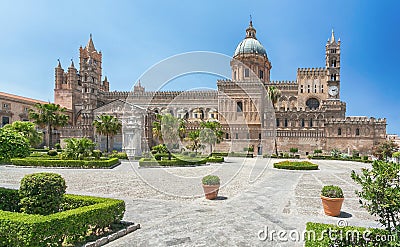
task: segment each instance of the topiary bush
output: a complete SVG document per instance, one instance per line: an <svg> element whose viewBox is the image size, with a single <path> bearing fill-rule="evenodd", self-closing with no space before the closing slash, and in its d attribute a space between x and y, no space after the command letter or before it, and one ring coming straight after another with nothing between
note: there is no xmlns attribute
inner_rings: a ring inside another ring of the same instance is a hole
<svg viewBox="0 0 400 247"><path fill-rule="evenodd" d="M321 193L322 196L332 198L343 198L343 192L341 188L337 186L329 185L323 187Z"/></svg>
<svg viewBox="0 0 400 247"><path fill-rule="evenodd" d="M102 158L102 154L101 150L93 150L92 152L92 156L96 159L100 159L101 156Z"/></svg>
<svg viewBox="0 0 400 247"><path fill-rule="evenodd" d="M30 214L35 214L46 215L58 212L60 208L61 203L66 190L66 186L65 181L59 174L51 173L33 173L35 174L26 175L21 181L20 188L19 192L20 200L21 211Z"/></svg>
<svg viewBox="0 0 400 247"><path fill-rule="evenodd" d="M0 162L9 162L11 158L19 157L23 158L29 156L30 152L29 141L25 137L18 133L12 130L8 129L0 128Z"/></svg>
<svg viewBox="0 0 400 247"><path fill-rule="evenodd" d="M218 176L212 175L208 175L202 178L202 184L205 185L219 185L220 183L220 178Z"/></svg>
<svg viewBox="0 0 400 247"><path fill-rule="evenodd" d="M19 195L17 190L9 189L0 187L0 210L7 211L15 212L19 212L20 211L19 202L20 200Z"/></svg>
<svg viewBox="0 0 400 247"><path fill-rule="evenodd" d="M57 150L50 150L46 153L50 156L57 156L58 154Z"/></svg>

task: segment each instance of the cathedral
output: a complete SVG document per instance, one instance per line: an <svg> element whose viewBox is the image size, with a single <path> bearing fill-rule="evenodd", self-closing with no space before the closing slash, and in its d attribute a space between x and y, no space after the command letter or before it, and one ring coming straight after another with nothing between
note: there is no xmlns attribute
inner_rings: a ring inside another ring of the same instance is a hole
<svg viewBox="0 0 400 247"><path fill-rule="evenodd" d="M70 117L70 126L60 129L60 139L85 136L100 142L105 150L103 138L95 133L91 123L96 117L103 114L114 115L123 122L123 130L121 134L113 137L112 148L125 151L132 155L139 155L157 143L152 134L152 124L155 114L169 113L176 117L186 120L188 130L197 128L200 121L218 121L223 125L224 139L215 148L220 151L240 151L249 146L253 146L255 155L273 153L272 141L263 144L262 140L274 139L275 148L281 152L289 152L289 148L298 148L300 154L304 156L313 153L317 148L329 153L334 148L346 153L356 151L362 154L371 154L371 147L386 139L386 119L346 116L346 103L340 100L341 80L340 76L341 60L341 41L336 39L333 31L325 46L325 66L317 68L298 68L295 81L270 81L272 66L265 48L256 37L256 30L250 20L243 40L237 46L230 64L232 76L229 80L217 80L217 90L201 91L176 91L172 92L148 91L138 82L132 92L115 91L110 93L107 77L102 78L102 53L96 50L91 35L86 46L80 48L79 71L72 61L66 72L62 67L60 61L55 69L54 103L66 108ZM265 94L269 87L274 87L280 90L279 97L272 107L268 105L268 98ZM265 117L264 113L272 110L273 116ZM130 108L129 115L124 113L127 104Z"/></svg>

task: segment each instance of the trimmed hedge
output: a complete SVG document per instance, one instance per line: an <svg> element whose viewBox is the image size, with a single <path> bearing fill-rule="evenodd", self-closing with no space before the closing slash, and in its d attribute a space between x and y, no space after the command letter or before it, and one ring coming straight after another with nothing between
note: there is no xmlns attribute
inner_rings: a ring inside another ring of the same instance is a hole
<svg viewBox="0 0 400 247"><path fill-rule="evenodd" d="M127 160L128 158L127 154L124 152L114 152L107 157L112 158L124 159Z"/></svg>
<svg viewBox="0 0 400 247"><path fill-rule="evenodd" d="M221 163L225 161L224 158L225 157L212 156L210 157L208 157L207 160L208 162L213 163Z"/></svg>
<svg viewBox="0 0 400 247"><path fill-rule="evenodd" d="M308 222L306 225L306 231L304 236L305 240L305 247L335 246L399 246L398 243L399 236L392 235L387 231L383 229L371 228L358 227L350 226L341 227L334 225L318 223ZM363 236L364 233L365 239Z"/></svg>
<svg viewBox="0 0 400 247"><path fill-rule="evenodd" d="M106 160L71 160L45 159L31 158L27 158L19 159L11 159L12 164L18 166L29 166L52 167L61 167L82 168L109 168L120 163L118 158L113 158Z"/></svg>
<svg viewBox="0 0 400 247"><path fill-rule="evenodd" d="M7 211L16 212L20 211L19 202L20 200L18 190L4 188L0 187L0 211L2 210Z"/></svg>
<svg viewBox="0 0 400 247"><path fill-rule="evenodd" d="M214 152L210 155L213 156L224 157L228 156L229 153L227 152Z"/></svg>
<svg viewBox="0 0 400 247"><path fill-rule="evenodd" d="M289 161L285 160L287 161L283 161L276 163L274 163L273 167L279 169L296 170L318 170L318 165L307 161L300 161L302 162L296 161Z"/></svg>
<svg viewBox="0 0 400 247"><path fill-rule="evenodd" d="M71 201L77 204L88 205L85 206L53 214L45 216L5 211L0 211L0 247L13 246L18 247L29 246L33 247L52 246L60 246L65 241L72 243L80 241L86 237L89 233L99 229L103 230L112 224L120 221L123 217L125 210L125 203L121 200L86 196L70 195L64 195L67 201Z"/></svg>
<svg viewBox="0 0 400 247"><path fill-rule="evenodd" d="M356 159L350 157L348 158L344 158L329 156L315 156L309 155L308 157L309 159L324 160L333 160L346 161L350 161L366 163L370 163L374 162L372 160L368 160L368 158L366 155L367 159L366 160L364 155L362 158L359 157Z"/></svg>
<svg viewBox="0 0 400 247"><path fill-rule="evenodd" d="M194 166L206 164L207 160L208 159L190 159L184 160L176 159L166 160L162 160L158 161L153 159L149 160L148 158L143 158L139 160L139 166L141 167L145 167L164 166Z"/></svg>

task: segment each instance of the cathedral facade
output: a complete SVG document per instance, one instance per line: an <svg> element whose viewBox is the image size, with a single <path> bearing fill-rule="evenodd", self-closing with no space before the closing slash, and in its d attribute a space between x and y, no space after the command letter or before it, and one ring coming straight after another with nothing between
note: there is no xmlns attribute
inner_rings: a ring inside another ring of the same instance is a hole
<svg viewBox="0 0 400 247"><path fill-rule="evenodd" d="M72 61L66 72L59 63L55 70L54 102L68 109L71 119L70 126L61 129L61 138L88 136L102 143L101 137L96 134L92 126L93 119L102 114L116 115L124 124L123 134L116 136L113 141L114 149L123 149L134 155L138 155L157 142L152 137L152 123L155 114L169 113L177 117L185 119L189 130L197 128L200 121L220 121L225 132L224 139L216 148L225 151L242 151L245 146L253 145L255 154L271 153L272 146L261 143L273 128L276 148L281 152L288 152L290 148L298 148L301 155L308 155L318 148L327 152L333 149L338 149L348 154L355 150L363 154L370 154L372 147L386 139L386 119L346 116L346 103L340 100L341 80L340 76L341 60L341 42L335 38L333 31L325 46L325 63L323 68L297 68L297 76L295 81L270 81L272 65L268 58L266 50L256 36L256 30L250 21L245 37L236 48L231 64L232 78L228 80L218 80L216 91L156 92L148 91L138 82L132 92L109 91L109 83L106 77L102 80L102 53L96 50L91 36L86 46L79 49L80 55L79 72ZM264 93L272 86L277 88L281 92L277 101L273 106L273 123L266 121L260 112L267 106L268 96ZM124 115L124 108L128 104L131 108L130 116ZM252 94L242 92L244 87L250 90ZM246 124L245 128L239 124L241 118Z"/></svg>

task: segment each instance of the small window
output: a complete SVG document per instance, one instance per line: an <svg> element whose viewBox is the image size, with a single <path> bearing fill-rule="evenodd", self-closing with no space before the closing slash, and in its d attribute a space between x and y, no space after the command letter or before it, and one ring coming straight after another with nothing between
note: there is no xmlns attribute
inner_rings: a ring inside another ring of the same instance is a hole
<svg viewBox="0 0 400 247"><path fill-rule="evenodd" d="M259 73L260 80L261 79L265 78L264 77L264 71L260 70Z"/></svg>
<svg viewBox="0 0 400 247"><path fill-rule="evenodd" d="M321 86L321 93L325 92L324 91L324 88L322 84Z"/></svg>
<svg viewBox="0 0 400 247"><path fill-rule="evenodd" d="M3 106L3 108L8 109L9 108L9 104L8 103L4 103Z"/></svg>
<svg viewBox="0 0 400 247"><path fill-rule="evenodd" d="M338 135L341 136L342 134L342 129L340 128L338 128Z"/></svg>
<svg viewBox="0 0 400 247"><path fill-rule="evenodd" d="M261 139L262 138L262 134L260 133L259 132L258 139Z"/></svg>
<svg viewBox="0 0 400 247"><path fill-rule="evenodd" d="M303 93L303 85L301 85L300 92L301 93Z"/></svg>
<svg viewBox="0 0 400 247"><path fill-rule="evenodd" d="M308 85L307 88L308 93L310 93L310 85Z"/></svg>
<svg viewBox="0 0 400 247"><path fill-rule="evenodd" d="M356 130L356 136L359 136L360 135L360 131L358 127Z"/></svg>
<svg viewBox="0 0 400 247"><path fill-rule="evenodd" d="M313 127L313 119L310 119L309 126L312 127Z"/></svg>
<svg viewBox="0 0 400 247"><path fill-rule="evenodd" d="M236 70L235 72L234 70L234 80L237 80Z"/></svg>
<svg viewBox="0 0 400 247"><path fill-rule="evenodd" d="M235 133L235 138L238 139L239 139L238 133Z"/></svg>
<svg viewBox="0 0 400 247"><path fill-rule="evenodd" d="M244 77L249 77L249 73L250 73L249 69L245 69L244 73Z"/></svg>
<svg viewBox="0 0 400 247"><path fill-rule="evenodd" d="M284 121L284 127L288 127L288 120L286 118Z"/></svg>
<svg viewBox="0 0 400 247"><path fill-rule="evenodd" d="M276 126L279 127L280 126L280 122L279 119L276 119Z"/></svg>
<svg viewBox="0 0 400 247"><path fill-rule="evenodd" d="M332 49L331 48L330 53L336 53L336 49Z"/></svg>
<svg viewBox="0 0 400 247"><path fill-rule="evenodd" d="M24 112L29 112L29 108L27 107L25 107L24 110Z"/></svg>
<svg viewBox="0 0 400 247"><path fill-rule="evenodd" d="M301 127L305 127L305 120L303 119L301 119Z"/></svg>
<svg viewBox="0 0 400 247"><path fill-rule="evenodd" d="M331 81L336 81L336 76L337 75L333 74L331 76Z"/></svg>
<svg viewBox="0 0 400 247"><path fill-rule="evenodd" d="M240 101L238 101L237 104L237 112L243 112L243 103Z"/></svg>
<svg viewBox="0 0 400 247"><path fill-rule="evenodd" d="M229 139L229 134L227 132L225 135L225 139Z"/></svg>

